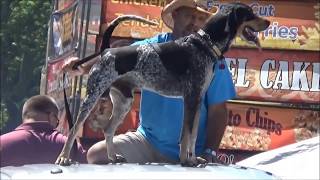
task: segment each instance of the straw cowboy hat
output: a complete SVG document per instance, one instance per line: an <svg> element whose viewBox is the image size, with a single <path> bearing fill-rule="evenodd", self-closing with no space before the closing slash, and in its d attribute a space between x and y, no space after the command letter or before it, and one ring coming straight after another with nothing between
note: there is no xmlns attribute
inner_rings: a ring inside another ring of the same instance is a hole
<svg viewBox="0 0 320 180"><path fill-rule="evenodd" d="M218 12L218 8L217 6L213 6L213 0L173 0L162 9L161 15L163 22L171 29L173 29L173 25L174 25L172 16L172 12L181 7L187 7L194 8L198 11L204 13L208 15L213 15L217 13Z"/></svg>

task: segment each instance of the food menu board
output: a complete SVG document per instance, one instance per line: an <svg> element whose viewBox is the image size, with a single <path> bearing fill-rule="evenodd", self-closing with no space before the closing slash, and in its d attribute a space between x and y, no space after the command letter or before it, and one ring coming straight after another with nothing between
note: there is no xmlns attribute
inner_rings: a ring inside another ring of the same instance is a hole
<svg viewBox="0 0 320 180"><path fill-rule="evenodd" d="M246 0L239 1L245 3L252 7L257 15L265 17L271 21L269 28L259 34L262 47L266 48L285 49L294 49L319 51L319 36L320 28L319 23L320 5L316 0L302 1L290 1L262 0L260 1ZM137 22L130 21L122 23L114 32L114 36L121 37L142 38L146 38L162 32L167 32L171 30L165 26L160 16L161 8L170 2L165 0L141 1L104 0L104 9L102 23L105 24L104 28L115 18L124 14L133 14L141 16L158 23L158 25L152 25L152 26ZM213 4L221 9L228 3L235 1L228 0L223 1L213 1ZM252 47L252 45L246 43L239 38L237 38L234 44L235 46L246 47Z"/></svg>

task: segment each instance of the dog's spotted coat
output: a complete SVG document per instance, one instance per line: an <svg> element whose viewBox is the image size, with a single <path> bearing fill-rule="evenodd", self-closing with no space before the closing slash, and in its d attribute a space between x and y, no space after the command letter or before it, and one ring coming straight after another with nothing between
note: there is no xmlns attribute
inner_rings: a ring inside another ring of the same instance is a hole
<svg viewBox="0 0 320 180"><path fill-rule="evenodd" d="M87 94L88 94L83 103L82 108L83 115L87 116L97 99L107 90L108 90L113 82L120 77L127 79L129 78L132 81L136 88L142 88L150 90L166 96L171 96L182 97L186 95L194 95L192 93L196 87L193 87L195 83L202 84L203 88L198 87L198 92L203 95L210 83L212 78L212 69L214 63L217 59L212 50L209 49L207 42L203 38L196 34L183 39L177 40L176 43L180 48L189 50L190 59L201 59L201 61L191 61L191 68L182 76L177 76L173 74L174 72L168 70L163 64L159 55L152 46L151 44L139 45L136 49L138 55L136 64L129 74L120 75L115 66L116 62L115 55L108 51L106 52L98 63L94 65L89 74ZM198 73L198 69L203 69L204 71Z"/></svg>

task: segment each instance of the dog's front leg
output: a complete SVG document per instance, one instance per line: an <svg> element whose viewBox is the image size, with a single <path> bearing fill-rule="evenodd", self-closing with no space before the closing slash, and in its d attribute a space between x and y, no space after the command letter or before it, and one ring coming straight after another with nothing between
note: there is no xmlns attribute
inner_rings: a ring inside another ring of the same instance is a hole
<svg viewBox="0 0 320 180"><path fill-rule="evenodd" d="M184 113L184 118L182 130L181 134L180 145L180 162L182 166L188 166L189 150L190 138L191 134L190 129L190 124L185 122L189 122L188 118L186 114L187 113ZM185 112L187 111L183 111Z"/></svg>
<svg viewBox="0 0 320 180"><path fill-rule="evenodd" d="M182 166L195 167L203 167L206 165L207 161L204 159L200 157L196 157L195 149L198 132L198 128L200 119L200 115L201 97L200 93L196 93L192 92L194 93L189 93L193 95L184 97L184 118L181 138L180 151L180 161ZM200 95L195 95L195 94L199 94Z"/></svg>
<svg viewBox="0 0 320 180"><path fill-rule="evenodd" d="M70 131L66 142L64 145L64 146L55 163L60 165L67 166L71 165L70 152L74 143L77 133L82 126L83 126L84 120L85 119L83 119L79 121L79 117L75 124Z"/></svg>
<svg viewBox="0 0 320 180"><path fill-rule="evenodd" d="M200 101L197 106L193 122L191 137L190 142L189 151L193 153L190 154L192 155L190 159L191 159L191 162L195 162L195 166L200 167L205 167L207 163L207 162L204 158L200 157L196 157L195 151L196 147L196 142L198 133L200 118L200 108L201 106Z"/></svg>
<svg viewBox="0 0 320 180"><path fill-rule="evenodd" d="M77 120L76 122L70 131L66 142L64 145L64 146L55 163L60 165L67 166L71 165L70 152L71 150L76 137L77 133L79 130L83 125L86 119L92 110L97 101L96 100L101 96L96 95L94 96L90 96L88 95L84 100L80 108L80 112L77 118Z"/></svg>
<svg viewBox="0 0 320 180"><path fill-rule="evenodd" d="M183 167L184 166L192 166L190 167L197 166L200 162L201 164L203 162L198 160L195 154L195 147L197 135L197 131L193 130L197 130L198 126L199 118L200 114L198 109L200 109L200 98L188 96L184 96L184 118L182 132L181 136L180 153L180 161Z"/></svg>
<svg viewBox="0 0 320 180"><path fill-rule="evenodd" d="M70 130L69 135L66 142L63 147L63 148L56 161L55 164L58 164L63 166L67 166L71 165L70 152L73 145L76 137L76 133L78 130L79 129L77 124L75 124L75 126Z"/></svg>

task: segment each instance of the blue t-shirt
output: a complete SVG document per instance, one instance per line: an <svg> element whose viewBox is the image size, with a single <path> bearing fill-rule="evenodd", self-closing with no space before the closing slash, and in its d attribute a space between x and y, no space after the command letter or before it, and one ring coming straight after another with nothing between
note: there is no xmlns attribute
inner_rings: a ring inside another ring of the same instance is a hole
<svg viewBox="0 0 320 180"><path fill-rule="evenodd" d="M183 117L183 102L182 98L166 97L147 90L142 90L140 106L140 123L138 130L147 140L150 143L159 151L164 155L172 159L177 160L179 159L179 144L182 127ZM199 155L203 152L206 140L206 129L208 106L211 105L221 103L227 100L234 98L236 95L230 72L229 71L224 60L217 62L215 69L215 75L201 103L201 110L200 121L196 146L196 154ZM172 40L172 33L164 33L145 40L136 42L131 45L140 45L148 43L160 43L170 41Z"/></svg>

